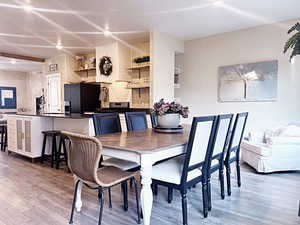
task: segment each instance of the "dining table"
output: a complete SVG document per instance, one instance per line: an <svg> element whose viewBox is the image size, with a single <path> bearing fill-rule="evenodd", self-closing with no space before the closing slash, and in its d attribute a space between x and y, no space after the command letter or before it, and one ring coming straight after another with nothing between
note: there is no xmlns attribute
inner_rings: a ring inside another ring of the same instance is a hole
<svg viewBox="0 0 300 225"><path fill-rule="evenodd" d="M155 163L185 153L186 147L188 141L190 129L190 125L183 125L183 131L180 133L159 133L150 128L145 130L135 131L127 131L100 136L96 136L102 144L104 156L112 157L126 160L138 163L140 166L141 184L142 186L140 194L141 205L143 214L143 225L150 225L153 202L153 194L151 186L152 180L152 168ZM81 197L82 183L80 181L77 192L77 197L75 205L77 212L81 211L82 203Z"/></svg>

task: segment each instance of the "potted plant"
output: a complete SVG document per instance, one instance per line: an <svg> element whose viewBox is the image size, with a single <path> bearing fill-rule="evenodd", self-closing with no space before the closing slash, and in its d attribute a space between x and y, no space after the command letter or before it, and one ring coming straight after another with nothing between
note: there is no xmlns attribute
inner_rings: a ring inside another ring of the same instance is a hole
<svg viewBox="0 0 300 225"><path fill-rule="evenodd" d="M153 109L157 116L157 118L158 126L162 128L178 128L180 124L180 116L184 117L182 118L187 118L188 116L189 111L188 107L185 107L178 103L174 102L169 103L164 101L164 99L161 99L160 101L154 104Z"/></svg>
<svg viewBox="0 0 300 225"><path fill-rule="evenodd" d="M300 55L300 23L296 23L295 25L288 30L288 34L293 33L291 32L297 31L293 36L289 38L284 47L284 53L286 53L290 48L291 50L290 60L292 60L293 57L297 55Z"/></svg>

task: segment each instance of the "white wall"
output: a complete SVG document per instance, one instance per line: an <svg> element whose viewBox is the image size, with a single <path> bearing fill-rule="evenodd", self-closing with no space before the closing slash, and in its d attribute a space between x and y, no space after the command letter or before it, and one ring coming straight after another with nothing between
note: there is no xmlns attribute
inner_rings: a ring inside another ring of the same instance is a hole
<svg viewBox="0 0 300 225"><path fill-rule="evenodd" d="M162 98L168 101L174 100L174 76L175 56L175 52L179 52L184 53L184 42L173 38L159 32L153 31L150 36L150 44L151 42L150 50L152 67L151 68L151 79L152 83L151 88L151 103L158 101Z"/></svg>
<svg viewBox="0 0 300 225"><path fill-rule="evenodd" d="M28 97L27 86L27 73L25 72L2 71L0 71L0 72L0 86L15 87L16 87L17 91L17 109L22 108L30 108L27 101ZM0 109L0 112L6 112L15 111L17 110L12 110Z"/></svg>
<svg viewBox="0 0 300 225"><path fill-rule="evenodd" d="M40 97L42 95L42 91L43 87L46 95L46 92L47 82L45 74L42 72L32 72L27 74L27 86L28 100L27 98L28 105L27 107L30 113L36 113L36 97Z"/></svg>
<svg viewBox="0 0 300 225"><path fill-rule="evenodd" d="M222 113L248 111L250 112L248 125L248 129L255 130L259 130L278 126L294 120L300 120L300 60L292 65L289 61L289 56L282 53L285 42L288 38L287 31L296 21L289 21L281 23L263 26L234 32L226 33L196 40L187 41L185 44L184 57L184 75L181 80L181 87L177 92L183 104L190 106L191 112L191 117L196 116ZM279 62L278 87L278 100L275 102L257 102L235 103L221 103L217 102L217 89L218 85L217 70L219 66L229 65L243 63L256 62L277 59Z"/></svg>

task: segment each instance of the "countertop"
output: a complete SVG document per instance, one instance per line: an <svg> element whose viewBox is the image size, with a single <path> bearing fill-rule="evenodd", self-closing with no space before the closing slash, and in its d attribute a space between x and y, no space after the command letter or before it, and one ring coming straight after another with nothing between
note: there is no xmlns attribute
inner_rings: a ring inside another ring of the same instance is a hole
<svg viewBox="0 0 300 225"><path fill-rule="evenodd" d="M94 113L93 112L84 114L74 113L70 114L58 113L49 113L37 114L29 113L23 112L25 113L17 113L13 115L26 116L47 117L50 118L57 118L76 119L83 119L90 118L92 117ZM128 111L131 112L142 111L146 111L146 113L150 113L150 109L134 109L132 108L124 110L112 109L108 108L104 108L96 112L97 113L107 113L114 112L123 113Z"/></svg>
<svg viewBox="0 0 300 225"><path fill-rule="evenodd" d="M24 116L30 116L43 117L54 118L58 118L75 119L82 119L91 118L92 116L92 114L79 114L75 113L71 114L57 113L50 113L38 114L22 113L18 113L15 115Z"/></svg>

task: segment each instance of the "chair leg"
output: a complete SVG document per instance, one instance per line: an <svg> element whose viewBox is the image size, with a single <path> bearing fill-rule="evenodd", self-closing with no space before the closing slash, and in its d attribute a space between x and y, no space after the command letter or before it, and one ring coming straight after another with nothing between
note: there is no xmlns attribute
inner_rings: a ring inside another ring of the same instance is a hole
<svg viewBox="0 0 300 225"><path fill-rule="evenodd" d="M208 192L207 181L203 181L205 182L202 182L202 188L203 204L203 212L205 219L208 215Z"/></svg>
<svg viewBox="0 0 300 225"><path fill-rule="evenodd" d="M221 187L221 198L224 199L225 199L225 195L224 180L224 172L223 168L220 168L219 171L220 189Z"/></svg>
<svg viewBox="0 0 300 225"><path fill-rule="evenodd" d="M99 216L98 225L101 225L103 212L103 204L104 200L103 191L102 187L99 187L98 192L98 196L100 205L100 209Z"/></svg>
<svg viewBox="0 0 300 225"><path fill-rule="evenodd" d="M122 186L123 196L123 200L124 204L123 207L124 211L127 211L128 209L128 190L127 181L126 181L122 183L121 188Z"/></svg>
<svg viewBox="0 0 300 225"><path fill-rule="evenodd" d="M230 164L229 164L227 165L226 166L226 173L227 187L228 196L232 195L231 194L231 171Z"/></svg>
<svg viewBox="0 0 300 225"><path fill-rule="evenodd" d="M1 151L4 151L5 147L3 146L5 146L4 139L4 134L5 136L4 132L5 133L4 127L1 127Z"/></svg>
<svg viewBox="0 0 300 225"><path fill-rule="evenodd" d="M173 188L168 187L168 203L170 204L172 202L173 198Z"/></svg>
<svg viewBox="0 0 300 225"><path fill-rule="evenodd" d="M111 193L111 188L108 188L109 200L109 208L112 208L112 204Z"/></svg>
<svg viewBox="0 0 300 225"><path fill-rule="evenodd" d="M134 185L135 191L136 202L137 208L137 212L138 218L137 223L140 224L141 224L140 208L139 198L138 193L138 188L137 183L135 178L134 178L132 179L131 179Z"/></svg>
<svg viewBox="0 0 300 225"><path fill-rule="evenodd" d="M72 205L71 215L70 217L69 224L73 224L73 218L75 206L75 204L77 197L77 191L80 180L78 180L75 185L74 195Z"/></svg>
<svg viewBox="0 0 300 225"><path fill-rule="evenodd" d="M56 138L55 134L52 138L52 146L51 161L51 168L55 167L54 166L54 163L57 159L57 155L56 142Z"/></svg>
<svg viewBox="0 0 300 225"><path fill-rule="evenodd" d="M158 185L157 184L153 184L153 193L156 197L158 194Z"/></svg>
<svg viewBox="0 0 300 225"><path fill-rule="evenodd" d="M188 191L184 190L182 192L181 190L182 202L182 211L183 221L183 225L187 225L188 224L187 211L187 192Z"/></svg>
<svg viewBox="0 0 300 225"><path fill-rule="evenodd" d="M131 178L129 182L130 184L130 188L132 188L133 184L133 180Z"/></svg>
<svg viewBox="0 0 300 225"><path fill-rule="evenodd" d="M61 153L63 145L63 141L62 137L60 137L58 151L57 149L56 164L56 169L59 169L60 160L61 156Z"/></svg>
<svg viewBox="0 0 300 225"><path fill-rule="evenodd" d="M5 138L4 143L5 141L4 146L4 147L3 151L5 152L8 144L8 137L7 128L5 128Z"/></svg>
<svg viewBox="0 0 300 225"><path fill-rule="evenodd" d="M208 205L208 211L211 211L212 207L211 196L211 185L210 178L208 178L207 187L207 191Z"/></svg>
<svg viewBox="0 0 300 225"><path fill-rule="evenodd" d="M238 187L241 187L241 181L240 166L240 160L237 160L236 163L237 177L237 181Z"/></svg>
<svg viewBox="0 0 300 225"><path fill-rule="evenodd" d="M41 162L43 165L45 154L46 144L47 136L45 135L44 134L43 143L41 157Z"/></svg>
<svg viewBox="0 0 300 225"><path fill-rule="evenodd" d="M65 162L67 167L68 167L68 158L66 145L65 140L64 138L63 143L63 153Z"/></svg>

